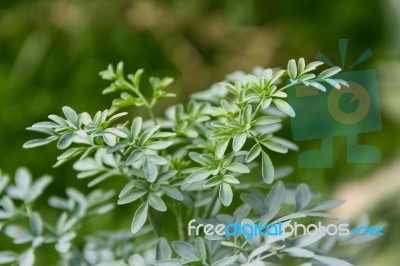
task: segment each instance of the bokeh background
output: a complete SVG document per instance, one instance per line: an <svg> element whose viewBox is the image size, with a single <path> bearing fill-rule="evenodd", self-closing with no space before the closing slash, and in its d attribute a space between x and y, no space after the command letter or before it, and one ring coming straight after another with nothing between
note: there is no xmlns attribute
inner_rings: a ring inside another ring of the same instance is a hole
<svg viewBox="0 0 400 266"><path fill-rule="evenodd" d="M126 68L133 72L140 67L146 69L146 75L173 76L176 80L171 88L179 97L164 102L155 113L162 115L169 104L187 101L190 93L206 89L232 72L238 70L249 72L256 66L270 67L284 66L290 58L305 57L307 61L313 60L317 52L321 51L335 63L340 64L338 39L349 38L348 62L354 61L369 47L375 55L356 69L376 69L378 76L379 94L384 130L360 135L360 142L376 146L382 153L382 161L378 164L346 164L346 137L334 137L334 167L329 169L302 169L297 167L297 152L276 159L295 166L295 171L288 179L294 182L304 182L321 192L323 198L337 197L346 199L348 204L336 211L337 215L354 219L363 213L369 213L373 222L384 222L388 224L384 238L378 240L365 260L371 265L398 265L400 238L400 64L400 2L396 0L380 0L292 1L288 0L272 1L253 0L243 1L221 0L115 1L103 0L89 1L55 0L50 1L2 0L0 4L0 166L5 172L12 173L21 165L27 166L35 175L50 174L56 178L47 195L62 194L66 186L74 186L86 191L85 183L77 180L69 164L56 169L51 168L59 151L54 146L31 150L22 150L22 143L38 135L27 132L25 128L38 121L45 120L49 113L61 114L61 106L68 105L80 112L87 111L91 113L109 108L112 97L100 95L106 85L97 74L110 63L125 62ZM316 140L298 143L301 149L317 148L320 143ZM291 140L290 121L286 121L282 134ZM121 213L129 211L125 216L129 220L133 211L126 207Z"/></svg>

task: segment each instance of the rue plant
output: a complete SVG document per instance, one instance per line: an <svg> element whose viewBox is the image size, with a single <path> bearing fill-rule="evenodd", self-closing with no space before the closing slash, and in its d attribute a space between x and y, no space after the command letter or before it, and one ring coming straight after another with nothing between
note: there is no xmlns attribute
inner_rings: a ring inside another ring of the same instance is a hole
<svg viewBox="0 0 400 266"><path fill-rule="evenodd" d="M256 224L289 223L305 217L320 220L331 221L336 218L325 212L343 203L339 199L317 202L318 194L305 184L286 186L281 179L290 174L291 168L272 161L270 157L271 153L286 153L297 148L295 144L278 136L282 118L287 115L294 117L295 112L287 101L286 90L297 85L311 86L324 92L329 88L338 89L347 82L333 77L342 69L335 67L327 69L318 74L314 73L321 62L306 63L302 57L298 61L290 60L286 69L279 70L267 69L257 71L251 75L237 74L201 93L196 93L187 105L179 104L169 107L163 117L155 116L154 107L162 99L176 96L165 89L174 81L170 78L149 78L153 96L146 97L141 83L142 69L125 76L122 63L101 72L100 76L111 83L102 93L119 93L108 110L100 111L93 116L85 112L79 113L69 107L62 107L62 115L48 115L49 121L35 123L27 129L44 134L45 138L30 140L23 145L27 149L54 143L64 152L58 156L55 167L71 161L79 179L84 179L89 187L102 186L102 182L109 179L121 179L126 183L121 187L93 189L88 195L71 187L65 190L66 197L54 196L48 199L49 206L59 210L59 216L53 224L44 212L40 213L33 204L53 179L47 176L33 180L27 169L20 168L13 179L0 174L0 226L3 234L11 238L15 245L23 245L21 249L0 252L0 264L33 265L36 258L45 256L38 247L52 244L60 257L53 263L63 265L214 265L266 265L286 263L290 265L351 265L344 259L355 259L351 254L339 258L330 256L339 247L364 242L355 236L342 237L319 234L288 237L268 237L256 236L248 241L244 235L212 237L188 237L187 223L194 218L203 223L217 224L242 223ZM101 227L93 235L84 235L80 228L90 222L89 217L100 217L125 204L130 204L131 228L114 228L106 233ZM135 106L147 111L147 119L128 112Z"/></svg>

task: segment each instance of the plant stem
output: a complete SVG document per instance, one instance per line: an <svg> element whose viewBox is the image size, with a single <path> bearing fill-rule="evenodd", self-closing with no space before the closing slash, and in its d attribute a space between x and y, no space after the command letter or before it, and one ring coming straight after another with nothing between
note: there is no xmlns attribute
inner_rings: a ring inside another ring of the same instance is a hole
<svg viewBox="0 0 400 266"><path fill-rule="evenodd" d="M264 259L272 256L277 254L277 252L274 252L270 253L261 257L257 258L260 260L264 260Z"/></svg>
<svg viewBox="0 0 400 266"><path fill-rule="evenodd" d="M206 211L204 215L204 218L208 219L209 218L210 218L211 213L218 199L218 188L217 186L214 190L212 199L210 203L207 207Z"/></svg>
<svg viewBox="0 0 400 266"><path fill-rule="evenodd" d="M179 238L183 241L185 241L184 227L183 224L182 207L180 202L178 202L178 213L177 218L178 230Z"/></svg>
<svg viewBox="0 0 400 266"><path fill-rule="evenodd" d="M251 118L251 122L253 120L259 111L261 107L262 103L262 99L260 102L253 113Z"/></svg>
<svg viewBox="0 0 400 266"><path fill-rule="evenodd" d="M160 229L157 224L156 220L155 219L153 210L150 208L148 212L149 221L157 238L163 237L162 236Z"/></svg>
<svg viewBox="0 0 400 266"><path fill-rule="evenodd" d="M157 124L157 122L154 114L152 110L153 104L154 106L154 101L150 104L146 98L144 96L139 90L140 89L135 88L135 87L128 83L129 88L143 101L143 103L145 106L151 119L156 126Z"/></svg>
<svg viewBox="0 0 400 266"><path fill-rule="evenodd" d="M278 91L282 91L292 86L298 85L301 83L299 82L295 82L290 84L289 84L279 89Z"/></svg>

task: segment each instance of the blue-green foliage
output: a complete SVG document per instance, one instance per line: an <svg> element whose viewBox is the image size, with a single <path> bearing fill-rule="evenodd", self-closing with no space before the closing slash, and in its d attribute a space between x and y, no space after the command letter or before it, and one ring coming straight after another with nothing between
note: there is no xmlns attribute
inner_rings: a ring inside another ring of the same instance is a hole
<svg viewBox="0 0 400 266"><path fill-rule="evenodd" d="M245 75L218 84L218 93L213 89L195 95L186 107L180 104L169 107L165 117L156 117L152 109L161 99L175 96L165 91L172 78L150 78L153 94L150 100L142 94L140 78L143 70L125 76L122 62L114 69L111 65L99 75L112 83L102 93L120 92L120 98L114 100L110 109L97 112L94 117L85 112L79 114L70 107L62 107L63 116L49 115L49 121L34 124L27 129L45 134L47 138L31 140L23 144L26 149L57 142L57 148L64 151L57 159L55 167L72 160L79 179L89 179L88 186L92 187L110 178L121 178L127 181L115 200L114 191L104 192L96 190L86 195L72 188L66 189L66 199L55 196L49 199L50 206L60 210L60 215L55 225L47 224L45 214L35 211L33 203L50 182L50 177L43 177L33 182L27 170L21 169L16 172L14 185L7 176L0 176L0 224L4 234L12 238L15 244L25 244L28 248L21 254L10 251L0 252L0 263L15 263L21 265L33 265L37 247L52 244L63 262L70 265L207 265L263 265L267 262L278 263L284 257L293 257L304 266L315 262L326 265L350 265L345 261L329 257L329 253L336 244L354 243L353 239L327 239L320 235L275 239L259 237L248 241L243 236L187 239L184 223L192 218L211 223L227 223L233 221L262 224L283 222L288 223L295 219L310 217L335 219L324 211L340 205L342 201L326 201L312 206L318 195L303 183L289 190L279 179L288 174L287 167L275 167L270 157L271 152L284 153L297 149L296 145L276 135L284 116L295 116L295 112L287 102L286 88L301 84L325 91L324 83L329 83L338 89L346 82L332 78L341 69L336 67L325 70L318 75L312 73L322 62L313 62L307 65L302 58L297 61L290 60L286 70L266 69L256 75ZM136 207L129 234L124 230L99 234L85 238L83 250L75 246L74 241L79 237L76 231L89 216L103 215L115 206L135 203ZM174 239L166 239L154 216L155 212L172 212L177 218L178 236ZM149 120L137 116L131 121L123 119L131 105L147 109ZM231 215L222 214L221 208L239 200L239 194L243 204ZM146 245L134 246L132 240L143 235L148 241ZM266 196L253 188L254 184L270 191ZM28 228L23 220L29 221Z"/></svg>

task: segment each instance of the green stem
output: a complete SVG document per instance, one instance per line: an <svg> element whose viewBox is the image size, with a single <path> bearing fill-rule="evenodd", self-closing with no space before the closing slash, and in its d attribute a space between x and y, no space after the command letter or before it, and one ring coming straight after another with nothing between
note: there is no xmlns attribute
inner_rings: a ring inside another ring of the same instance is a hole
<svg viewBox="0 0 400 266"><path fill-rule="evenodd" d="M151 105L148 101L140 91L136 88L127 82L127 83L129 87L143 102L143 103L145 106L151 119L155 125L157 125L157 121L154 114L152 110L152 108L155 102L153 101L152 100Z"/></svg>
<svg viewBox="0 0 400 266"><path fill-rule="evenodd" d="M178 213L177 218L178 230L179 238L180 240L185 241L185 236L183 222L182 207L180 202L178 202Z"/></svg>
<svg viewBox="0 0 400 266"><path fill-rule="evenodd" d="M158 226L156 221L154 215L153 209L150 208L148 212L149 221L152 227L157 238L161 238L162 236L160 229Z"/></svg>
<svg viewBox="0 0 400 266"><path fill-rule="evenodd" d="M266 258L270 257L277 254L277 252L273 252L271 253L258 258L258 260L262 260L261 261L265 259Z"/></svg>
<svg viewBox="0 0 400 266"><path fill-rule="evenodd" d="M252 122L259 111L261 107L262 103L262 102L261 100L259 104L258 104L251 117L251 120Z"/></svg>
<svg viewBox="0 0 400 266"><path fill-rule="evenodd" d="M155 218L154 213L152 208L149 208L148 213L148 218L151 225L155 234L158 238L162 237L161 231L160 230L157 224L157 222ZM142 202L146 204L146 199L142 197L141 200Z"/></svg>

